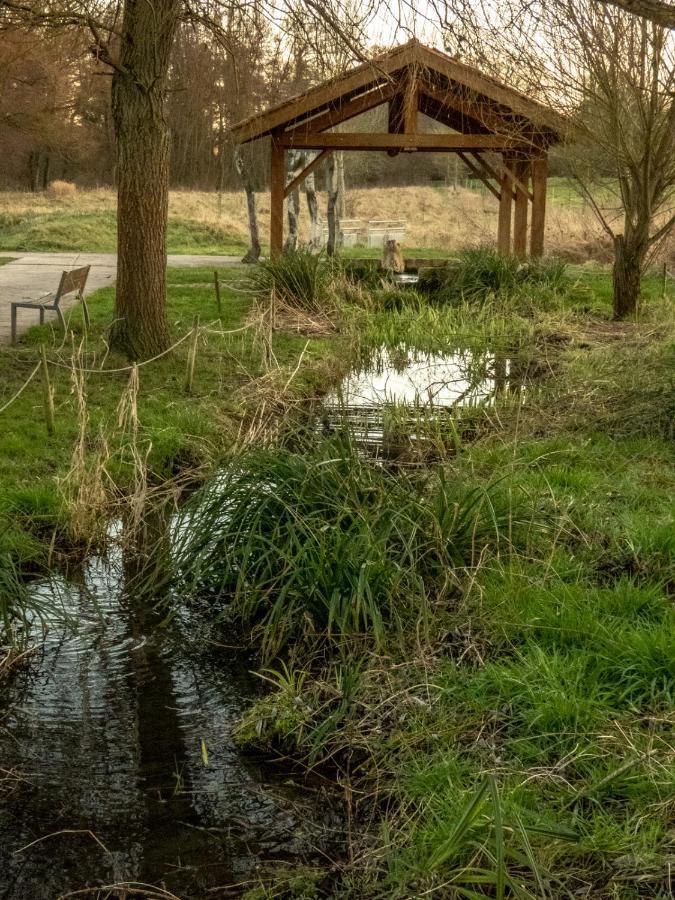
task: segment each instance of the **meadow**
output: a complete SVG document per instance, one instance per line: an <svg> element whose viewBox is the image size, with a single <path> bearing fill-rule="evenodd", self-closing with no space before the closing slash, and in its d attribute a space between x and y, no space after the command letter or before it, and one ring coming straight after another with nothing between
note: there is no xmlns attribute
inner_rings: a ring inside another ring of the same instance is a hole
<svg viewBox="0 0 675 900"><path fill-rule="evenodd" d="M456 186L411 186L392 188L349 188L346 200L347 218L361 220L403 218L407 222L405 249L413 255L414 248L439 251L454 251L467 246L480 246L494 242L497 229L497 204L491 194L467 183ZM111 189L97 189L60 195L0 192L0 251L87 251L114 252L115 248L115 195ZM174 190L170 195L168 250L172 253L244 254L248 240L245 199L242 192L212 193ZM550 179L546 243L549 252L575 263L611 263L611 245L590 209L565 179ZM264 192L257 195L260 232L264 245L269 231L269 195ZM308 217L303 207L299 232L301 240L308 240ZM672 264L674 253L672 240L662 250L662 257ZM351 253L377 256L379 251L360 247ZM320 215L325 221L325 198L320 195ZM611 219L611 197L607 197L608 211Z"/></svg>
<svg viewBox="0 0 675 900"><path fill-rule="evenodd" d="M185 387L190 340L166 358L134 372L103 374L99 369L127 368L104 347L114 289L99 291L90 301L94 326L85 337L79 309L72 312L68 339L43 325L0 354L0 409L35 368L40 343L46 342L56 393L54 435L46 435L41 384L37 378L22 392L0 430L0 538L4 561L38 570L94 540L95 524L123 506L148 502L154 491L190 494L172 554L171 588L217 623L228 609L224 634L254 649L267 692L249 709L236 734L240 747L307 769L335 785L335 802L345 813L349 837L337 859L299 871L277 863L246 885L249 900L278 897L609 898L667 897L672 893L675 749L673 745L675 533L673 442L675 414L673 301L657 276L644 278L641 309L635 322L612 323L610 275L597 269L566 268L554 260L522 270L483 251L461 255L448 280L411 291L296 258L265 266L243 279L240 269L222 270L223 310L217 316L211 270L169 271L169 312L176 338L188 334L196 311L202 324L191 393ZM457 412L452 427L440 433L425 412L433 445L426 459L372 460L341 427L322 437L311 415L320 397L356 362L384 346L394 352L403 345L442 355L463 346L505 357L530 373L522 390L502 392L492 403ZM275 284L283 301L272 337L256 296Z"/></svg>

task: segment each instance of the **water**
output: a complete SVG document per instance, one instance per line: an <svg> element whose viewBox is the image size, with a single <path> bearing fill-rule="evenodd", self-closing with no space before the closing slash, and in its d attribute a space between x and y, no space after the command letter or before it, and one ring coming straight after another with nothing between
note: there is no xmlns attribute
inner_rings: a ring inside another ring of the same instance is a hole
<svg viewBox="0 0 675 900"><path fill-rule="evenodd" d="M438 422L451 416L460 408L487 407L493 405L500 395L522 393L530 364L494 352L459 349L447 354L428 354L401 345L394 350L382 347L367 364L352 371L326 399L324 423L329 428L346 422L359 443L380 453L387 442L387 423L395 419L397 432L406 431L413 442L420 439L420 423Z"/></svg>
<svg viewBox="0 0 675 900"><path fill-rule="evenodd" d="M132 881L165 886L182 898L200 898L215 886L246 883L268 864L305 860L332 845L341 823L328 812L332 804L315 788L297 785L286 775L257 763L235 749L232 732L257 687L249 671L250 663L235 646L216 645L203 617L184 611L167 625L144 603L124 591L130 564L120 549L112 549L109 559L90 558L77 578L56 578L35 586L36 591L60 602L77 625L77 632L54 625L28 668L17 675L0 700L0 768L21 770L27 777L9 796L0 796L0 898L39 900L91 885Z"/></svg>

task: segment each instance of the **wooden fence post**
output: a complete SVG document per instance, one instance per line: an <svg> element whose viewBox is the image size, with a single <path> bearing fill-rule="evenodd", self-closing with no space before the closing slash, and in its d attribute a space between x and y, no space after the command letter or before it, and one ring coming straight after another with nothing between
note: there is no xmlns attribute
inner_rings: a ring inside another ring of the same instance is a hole
<svg viewBox="0 0 675 900"><path fill-rule="evenodd" d="M214 269L214 281L216 297L217 308L219 319L221 315L221 299L219 279L218 271Z"/></svg>
<svg viewBox="0 0 675 900"><path fill-rule="evenodd" d="M190 345L188 353L185 386L185 393L192 393L198 339L199 331L199 316L195 315L193 318L192 335L190 341Z"/></svg>
<svg viewBox="0 0 675 900"><path fill-rule="evenodd" d="M43 384L44 402L46 427L48 435L54 435L54 400L53 393L50 381L45 345L41 344L41 353Z"/></svg>

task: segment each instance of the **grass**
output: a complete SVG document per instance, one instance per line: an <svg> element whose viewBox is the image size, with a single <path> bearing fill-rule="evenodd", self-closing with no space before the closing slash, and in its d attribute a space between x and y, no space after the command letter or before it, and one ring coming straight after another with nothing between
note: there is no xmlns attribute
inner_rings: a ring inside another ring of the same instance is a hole
<svg viewBox="0 0 675 900"><path fill-rule="evenodd" d="M101 211L73 211L35 212L30 210L16 213L0 213L0 250L27 252L65 251L70 252L117 252L117 231L115 211L110 209ZM241 255L246 251L246 245L240 236L232 234L224 225L214 222L198 221L172 215L169 220L167 251L174 254L187 253Z"/></svg>
<svg viewBox="0 0 675 900"><path fill-rule="evenodd" d="M589 897L615 900L672 894L673 841L675 653L675 528L673 447L675 343L671 302L661 300L659 278L644 279L644 305L636 322L611 323L607 273L578 269L551 283L530 282L513 291L485 284L479 299L435 308L402 291L386 305L370 291L339 282L341 333L308 339L294 331L275 333L273 367L263 332L204 336L198 354L194 394L184 394L185 344L170 358L140 371L140 391L132 393L127 375L86 375L86 436L78 424L78 377L54 368L57 435L45 437L40 383L32 383L11 409L11 428L0 428L0 547L17 563L44 563L54 531L67 537L78 508L72 478L96 491L74 464L80 445L91 473L107 448L103 478L133 498L141 457L147 491L181 471L198 478L218 467L223 474L188 503L176 534L179 595L203 609L209 622L220 620L231 645L234 625L258 649L267 693L249 709L238 731L239 745L286 756L339 781L352 831L348 857L326 874L329 897ZM369 460L341 438L319 439L296 401L318 393L350 358L383 345L443 352L461 346L504 354L542 371L523 390L475 413L469 433L424 469ZM206 323L216 319L212 269L169 272L170 317L176 336L188 331L195 310ZM0 354L3 405L34 367L39 341L48 341L50 358L68 362L73 351L45 326ZM223 270L223 329L241 328L251 316L253 297L237 291L241 270ZM111 288L91 298L94 325L86 349L90 369L103 361L102 335L112 312ZM291 423L279 441L256 429L262 405ZM119 409L140 428L134 456L128 431L117 427ZM271 877L255 896L280 896ZM80 309L71 314L76 336L83 336ZM241 446L244 433L263 446Z"/></svg>
<svg viewBox="0 0 675 900"><path fill-rule="evenodd" d="M222 316L218 322L211 270L189 270L190 286L180 284L187 272L169 269L168 307L170 324L176 338L188 332L196 312L208 330L199 340L193 392L189 395L184 388L188 342L184 342L171 355L139 370L137 414L140 423L139 450L146 458L148 484L157 485L182 472L203 472L217 465L246 430L259 401L284 398L283 386L289 381L286 400L312 395L319 390L335 340L277 331L272 348L279 368L268 369L259 328L255 326L233 334L217 334L244 328L252 313L252 297L237 290L239 270L221 271ZM36 365L40 343L46 343L48 357L64 366L50 369L55 396L55 435L46 435L41 382L37 377L3 415L0 433L0 546L10 550L21 563L34 564L46 559L47 546L55 529L59 542L67 542L71 518L65 498L74 452L81 434L72 368L84 364L88 369L125 367L127 361L105 354L104 336L113 311L114 287L96 292L88 302L93 322L80 359L78 348L84 337L81 308L69 312L69 327L74 331L74 344L49 325L33 327L16 347L3 346L0 352L0 366L3 371L0 408L14 395ZM86 396L85 467L92 465L107 444L110 455L103 468L122 492L134 481L134 469L129 456L128 439L117 430L118 404L128 394L129 372L98 374L94 371L84 377L83 392ZM303 363L295 378L288 380L304 349Z"/></svg>

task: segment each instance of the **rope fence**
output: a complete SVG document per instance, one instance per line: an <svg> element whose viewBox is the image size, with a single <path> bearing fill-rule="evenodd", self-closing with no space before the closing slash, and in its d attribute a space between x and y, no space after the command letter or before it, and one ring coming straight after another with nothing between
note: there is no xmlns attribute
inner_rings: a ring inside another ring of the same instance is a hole
<svg viewBox="0 0 675 900"><path fill-rule="evenodd" d="M49 385L48 367L51 366L72 371L75 367L79 373L91 375L115 375L130 373L159 360L173 352L188 339L192 338L188 362L188 374L186 378L186 391L191 392L199 335L214 335L222 337L243 333L255 327L257 323L251 322L239 328L228 330L219 329L215 327L216 322L200 325L197 318L189 330L165 350L151 358L122 367L108 368L89 368L66 363L58 359L47 358L45 346L41 345L41 358L19 389L0 408L1 415L16 402L31 383L42 368L47 393L51 394L52 389ZM66 343L64 339L59 349Z"/></svg>

